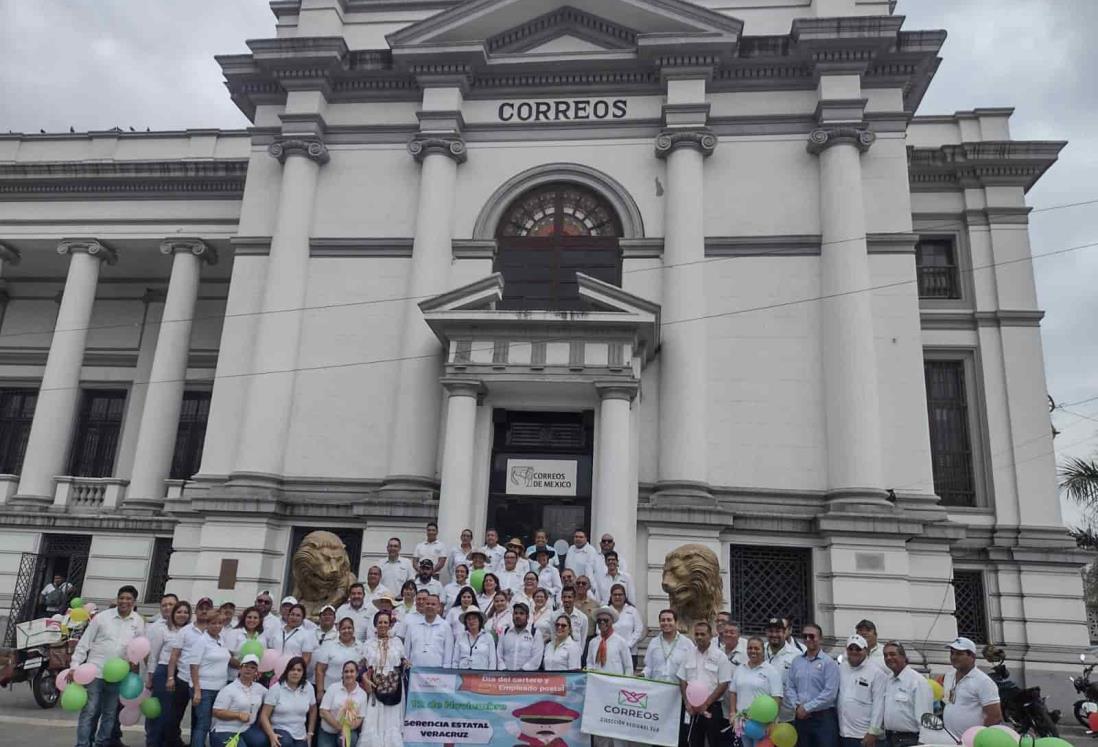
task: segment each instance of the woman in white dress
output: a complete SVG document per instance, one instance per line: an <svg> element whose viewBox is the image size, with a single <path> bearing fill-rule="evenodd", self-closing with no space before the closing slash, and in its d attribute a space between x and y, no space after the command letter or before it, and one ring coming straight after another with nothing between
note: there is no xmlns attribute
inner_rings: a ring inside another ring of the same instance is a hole
<svg viewBox="0 0 1098 747"><path fill-rule="evenodd" d="M465 588L469 586L468 578L469 572L467 565L457 565L452 568L453 580L444 587L444 599L442 600L445 608L450 608L457 602L460 592Z"/></svg>
<svg viewBox="0 0 1098 747"><path fill-rule="evenodd" d="M322 700L327 690L339 684L344 663L353 662L357 665L363 658L362 644L357 641L353 618L345 617L339 623L338 628L339 638L333 641L329 641L319 648L314 657L317 663L315 680L318 700Z"/></svg>
<svg viewBox="0 0 1098 747"><path fill-rule="evenodd" d="M452 606L447 612L446 619L451 625L454 638L458 638L464 630L462 619L463 614L470 609L480 609L477 603L477 596L475 590L471 587L464 587L458 595L456 600Z"/></svg>
<svg viewBox="0 0 1098 747"><path fill-rule="evenodd" d="M501 590L498 577L493 573L488 573L484 574L481 593L477 596L477 602L478 606L482 611L488 609L492 604L495 594Z"/></svg>
<svg viewBox="0 0 1098 747"><path fill-rule="evenodd" d="M533 605L530 612L530 624L533 629L542 635L543 640L548 641L552 636L552 623L554 615L549 592L539 587L533 594Z"/></svg>
<svg viewBox="0 0 1098 747"><path fill-rule="evenodd" d="M461 615L464 631L455 641L452 658L452 668L457 669L488 670L495 671L498 667L496 643L491 634L483 630L484 614L477 608L471 608Z"/></svg>
<svg viewBox="0 0 1098 747"><path fill-rule="evenodd" d="M624 584L615 584L611 586L610 597L610 605L618 614L618 619L614 624L614 632L625 639L631 652L635 653L638 644L646 634L646 628L636 607L627 599Z"/></svg>
<svg viewBox="0 0 1098 747"><path fill-rule="evenodd" d="M566 671L579 670L581 665L581 645L572 638L572 626L570 617L566 614L560 613L554 621L554 636L545 647L543 657L544 671Z"/></svg>
<svg viewBox="0 0 1098 747"><path fill-rule="evenodd" d="M501 591L494 596L491 607L488 611L485 626L498 642L509 627L513 626L512 613L512 606L505 592Z"/></svg>
<svg viewBox="0 0 1098 747"><path fill-rule="evenodd" d="M374 618L376 637L367 641L364 647L364 657L367 670L362 679L363 687L370 696L358 747L403 747L403 716L401 679L405 663L404 648L400 639L389 636L393 618L387 611L379 611Z"/></svg>

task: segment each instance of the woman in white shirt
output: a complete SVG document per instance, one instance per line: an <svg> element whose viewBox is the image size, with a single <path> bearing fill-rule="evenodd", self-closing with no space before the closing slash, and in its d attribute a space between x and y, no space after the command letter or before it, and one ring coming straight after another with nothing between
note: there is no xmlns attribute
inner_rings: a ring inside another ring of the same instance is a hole
<svg viewBox="0 0 1098 747"><path fill-rule="evenodd" d="M627 600L625 586L621 584L615 584L611 586L610 597L610 605L618 614L618 619L614 624L614 631L626 641L631 653L635 653L637 645L647 632L644 624L636 607Z"/></svg>
<svg viewBox="0 0 1098 747"><path fill-rule="evenodd" d="M230 651L221 638L223 624L220 614L214 614L207 620L205 633L199 638L183 663L189 667L192 689L192 704L193 712L191 738L191 747L205 747L207 739L212 723L212 711L214 702L219 692L227 683L230 658Z"/></svg>
<svg viewBox="0 0 1098 747"><path fill-rule="evenodd" d="M243 656L239 651L246 641L255 640L266 649L262 620L262 617L256 607L248 607L240 616L237 627L223 629L222 636L231 653L229 677L231 681L237 676Z"/></svg>
<svg viewBox="0 0 1098 747"><path fill-rule="evenodd" d="M316 636L303 625L307 613L303 605L295 604L289 610L285 624L269 631L266 636L266 648L274 650L294 657L299 656L305 661L307 665L317 646Z"/></svg>
<svg viewBox="0 0 1098 747"><path fill-rule="evenodd" d="M533 629L542 635L543 641L548 641L552 636L552 628L554 615L550 594L546 589L538 588L533 595L533 605L530 612L530 624Z"/></svg>
<svg viewBox="0 0 1098 747"><path fill-rule="evenodd" d="M403 718L401 678L405 661L404 648L401 640L390 636L392 617L390 613L381 610L375 617L376 638L367 641L364 648L364 655L367 672L363 679L364 688L370 696L360 740L360 747L403 747Z"/></svg>
<svg viewBox="0 0 1098 747"><path fill-rule="evenodd" d="M472 609L480 609L477 600L477 596L475 590L468 586L461 589L455 601L448 611L445 619L450 623L455 640L465 630L462 621L462 617L467 610Z"/></svg>
<svg viewBox="0 0 1098 747"><path fill-rule="evenodd" d="M362 645L357 640L353 619L345 616L338 624L339 639L327 642L317 651L315 658L317 664L315 677L318 700L322 700L327 690L335 686L341 681L343 664L353 661L357 666L363 657Z"/></svg>
<svg viewBox="0 0 1098 747"><path fill-rule="evenodd" d="M780 707L783 690L782 674L764 658L765 644L762 638L750 637L747 643L747 663L736 668L728 690L728 714L735 714L740 710L746 710L758 695L769 695L775 698ZM754 747L755 741L746 735L742 735L743 747Z"/></svg>
<svg viewBox="0 0 1098 747"><path fill-rule="evenodd" d="M404 583L400 590L401 596L401 601L393 611L394 616L396 620L402 620L416 611L415 604L415 597L418 589L414 581L410 580Z"/></svg>
<svg viewBox="0 0 1098 747"><path fill-rule="evenodd" d="M496 670L498 666L496 643L492 636L483 629L484 615L479 608L471 608L461 615L464 631L455 641L452 658L453 669Z"/></svg>
<svg viewBox="0 0 1098 747"><path fill-rule="evenodd" d="M485 626L498 642L509 627L513 626L512 613L512 606L505 592L499 591L494 597L490 608L487 613Z"/></svg>
<svg viewBox="0 0 1098 747"><path fill-rule="evenodd" d="M327 690L321 700L320 707L321 729L317 736L317 747L342 747L340 736L345 733L343 728L349 725L351 738L346 747L353 747L358 741L360 731L367 708L367 693L357 684L358 674L358 664L353 661L345 661L341 668L341 681Z"/></svg>
<svg viewBox="0 0 1098 747"><path fill-rule="evenodd" d="M468 575L468 568L470 564L468 556L474 549L472 545L473 534L470 529L466 529L461 532L458 544L452 548L448 556L447 566L450 570L450 572L455 581L462 585L466 584L465 580L457 579L456 570L460 565L466 568L466 578Z"/></svg>
<svg viewBox="0 0 1098 747"><path fill-rule="evenodd" d="M266 739L256 723L267 689L256 681L258 674L259 658L252 653L241 658L238 678L221 689L214 702L212 712L213 718L210 736L210 747L223 747L236 734L241 734L239 744L251 744L260 743Z"/></svg>
<svg viewBox="0 0 1098 747"><path fill-rule="evenodd" d="M189 624L191 616L191 607L188 601L179 601L163 624L148 626L148 638L150 642L150 652L147 659L148 673L145 684L162 705L161 718L146 720L146 743L155 745L180 743L179 720L172 715L178 707L180 715L186 707L186 696L179 705L174 702L174 691L167 688L168 665L173 651L181 639L183 628ZM175 741L170 738L174 733Z"/></svg>
<svg viewBox="0 0 1098 747"><path fill-rule="evenodd" d="M444 608L449 609L456 603L462 590L469 587L468 578L469 573L468 566L464 565L452 566L452 575L454 580L447 584L444 588L444 598L443 600Z"/></svg>
<svg viewBox="0 0 1098 747"><path fill-rule="evenodd" d="M581 645L572 638L572 626L570 617L566 614L559 614L553 624L554 633L553 637L545 647L543 657L543 666L545 671L566 671L579 670L581 665Z"/></svg>
<svg viewBox="0 0 1098 747"><path fill-rule="evenodd" d="M501 590L498 577L493 573L486 573L483 578L481 594L477 598L478 607L483 611L489 608L493 601L495 594Z"/></svg>
<svg viewBox="0 0 1098 747"><path fill-rule="evenodd" d="M287 664L277 684L273 684L267 693L260 713L259 722L272 747L307 747L314 734L317 713L315 691L306 678L307 665L303 657L294 656Z"/></svg>
<svg viewBox="0 0 1098 747"><path fill-rule="evenodd" d="M533 609L534 605L533 596L538 587L538 577L536 573L532 572L527 572L523 578L523 583L522 592L511 600L512 603L522 602L527 604L528 608Z"/></svg>

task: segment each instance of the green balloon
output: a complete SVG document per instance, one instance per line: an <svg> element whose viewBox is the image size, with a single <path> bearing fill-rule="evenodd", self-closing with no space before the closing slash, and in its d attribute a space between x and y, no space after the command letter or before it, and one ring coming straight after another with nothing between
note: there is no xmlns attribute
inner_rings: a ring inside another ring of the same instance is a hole
<svg viewBox="0 0 1098 747"><path fill-rule="evenodd" d="M776 701L773 697L764 694L756 697L750 705L747 711L748 718L763 724L768 724L774 721L778 715L779 707Z"/></svg>
<svg viewBox="0 0 1098 747"><path fill-rule="evenodd" d="M1036 743L1036 737L1032 735L1022 735L1019 740L1018 747L1035 747Z"/></svg>
<svg viewBox="0 0 1098 747"><path fill-rule="evenodd" d="M162 707L158 698L154 697L149 697L141 702L139 706L140 712L148 719L155 719L159 718L162 712Z"/></svg>
<svg viewBox="0 0 1098 747"><path fill-rule="evenodd" d="M81 608L85 604L84 600L80 597L73 597L69 603L69 607L73 609L77 608Z"/></svg>
<svg viewBox="0 0 1098 747"><path fill-rule="evenodd" d="M1045 737L1036 740L1035 747L1072 747L1071 743L1063 739L1055 737Z"/></svg>
<svg viewBox="0 0 1098 747"><path fill-rule="evenodd" d="M131 671L127 675L121 682L119 688L119 693L122 698L133 700L137 698L143 690L143 684L141 678L138 674Z"/></svg>
<svg viewBox="0 0 1098 747"><path fill-rule="evenodd" d="M989 728L985 728L977 732L973 743L975 747L1016 747L1016 743L1010 734L1000 729Z"/></svg>
<svg viewBox="0 0 1098 747"><path fill-rule="evenodd" d="M262 658L264 650L262 643L254 639L244 641L239 651L239 655L242 657L249 654L254 655L258 658Z"/></svg>
<svg viewBox="0 0 1098 747"><path fill-rule="evenodd" d="M102 676L105 681L109 683L118 683L125 679L131 672L129 663L119 657L114 657L106 661L103 666L102 672Z"/></svg>
<svg viewBox="0 0 1098 747"><path fill-rule="evenodd" d="M481 593L483 589L483 581L487 571L483 569L479 569L472 572L469 578L470 585L479 593Z"/></svg>
<svg viewBox="0 0 1098 747"><path fill-rule="evenodd" d="M68 711L80 711L85 705L88 699L88 695L85 687L73 681L67 685L61 694L60 701L62 709Z"/></svg>

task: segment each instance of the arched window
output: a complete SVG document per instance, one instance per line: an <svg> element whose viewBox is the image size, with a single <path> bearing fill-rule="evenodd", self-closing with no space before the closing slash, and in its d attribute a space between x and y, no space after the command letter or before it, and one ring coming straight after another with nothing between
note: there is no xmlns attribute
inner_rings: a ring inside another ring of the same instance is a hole
<svg viewBox="0 0 1098 747"><path fill-rule="evenodd" d="M577 271L616 285L621 283L621 254L619 240L622 234L621 223L613 208L597 193L585 187L569 183L551 183L536 187L518 197L510 204L497 227L498 251L494 269L504 275L504 296L499 308L542 310L583 310L588 305L578 296Z"/></svg>

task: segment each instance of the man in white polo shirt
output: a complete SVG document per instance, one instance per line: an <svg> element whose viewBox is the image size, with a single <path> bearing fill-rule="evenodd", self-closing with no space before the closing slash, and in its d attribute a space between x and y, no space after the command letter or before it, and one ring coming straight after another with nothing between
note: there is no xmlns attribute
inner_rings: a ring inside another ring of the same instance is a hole
<svg viewBox="0 0 1098 747"><path fill-rule="evenodd" d="M840 678L837 705L841 747L872 747L883 733L882 727L885 691L887 684L885 670L869 659L869 645L861 635L854 634L847 639L846 654L839 666Z"/></svg>
<svg viewBox="0 0 1098 747"><path fill-rule="evenodd" d="M431 559L434 569L434 577L437 578L447 565L448 555L448 549L438 538L438 525L434 522L429 522L426 526L426 541L418 543L414 549L414 555L417 565L423 558Z"/></svg>
<svg viewBox="0 0 1098 747"><path fill-rule="evenodd" d="M950 732L960 737L965 731L974 726L991 726L1002 722L1002 714L997 686L990 677L975 666L977 650L973 641L964 637L958 637L948 645L952 669L946 674L943 685L945 695L943 718L945 726Z"/></svg>
<svg viewBox="0 0 1098 747"><path fill-rule="evenodd" d="M708 743L709 747L718 747L721 743L721 732L725 725L721 703L732 677L732 664L719 649L711 647L713 630L708 620L700 620L694 623L693 632L695 647L688 653L684 653L676 674L687 713L690 717L690 725L688 733L688 743L690 747L702 747ZM703 703L694 705L687 696L687 688L692 683L702 683L708 695Z"/></svg>

